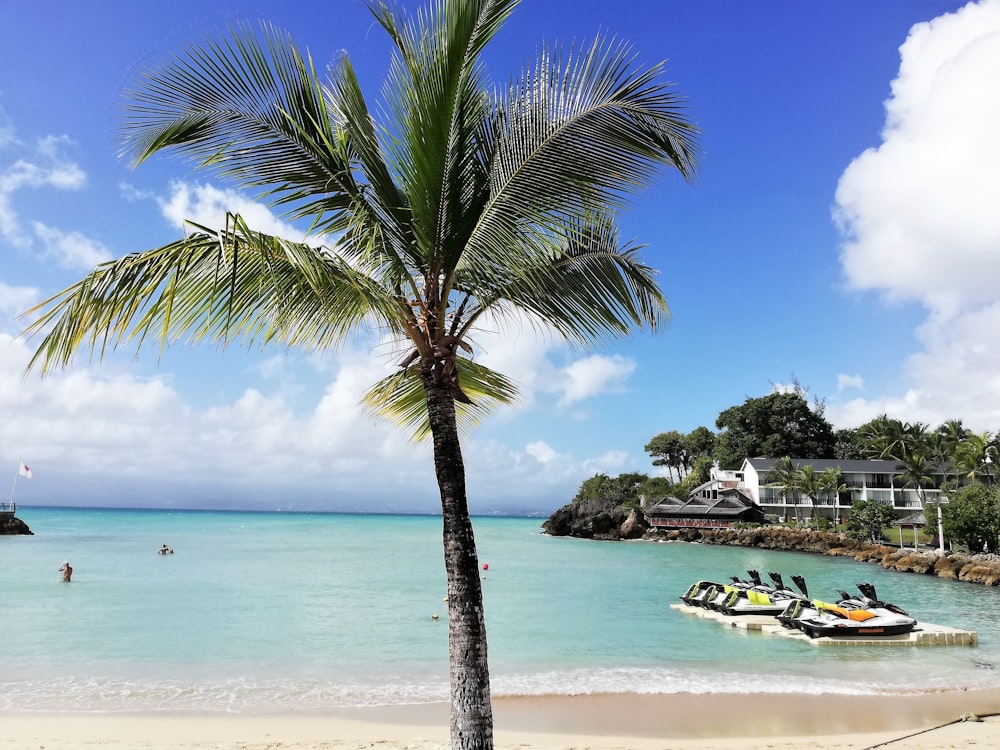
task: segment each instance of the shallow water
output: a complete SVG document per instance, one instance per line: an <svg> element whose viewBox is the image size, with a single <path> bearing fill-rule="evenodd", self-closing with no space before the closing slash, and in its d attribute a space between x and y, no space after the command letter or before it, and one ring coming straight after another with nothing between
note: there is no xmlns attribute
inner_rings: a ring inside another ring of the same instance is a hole
<svg viewBox="0 0 1000 750"><path fill-rule="evenodd" d="M0 639L0 711L119 711L190 710L252 712L433 701L447 698L447 627L440 521L438 517L28 508L18 512L36 534L30 537L0 537L0 596L4 637ZM1000 686L999 593L996 589L898 573L840 558L690 544L592 542L541 535L539 519L475 518L483 577L493 692L498 695L713 692L873 693ZM749 568L804 575L814 596L833 597L835 588L853 589L856 581L873 581L883 599L903 605L918 620L979 631L979 647L824 648L730 628L684 615L669 607L693 580L741 575ZM71 584L61 584L57 567L68 559L76 570ZM174 555L155 554L164 543L176 550Z"/></svg>

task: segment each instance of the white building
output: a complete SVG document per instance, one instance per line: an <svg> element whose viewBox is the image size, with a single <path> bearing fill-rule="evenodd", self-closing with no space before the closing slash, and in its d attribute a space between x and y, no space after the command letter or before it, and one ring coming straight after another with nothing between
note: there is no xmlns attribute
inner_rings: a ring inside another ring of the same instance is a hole
<svg viewBox="0 0 1000 750"><path fill-rule="evenodd" d="M826 491L819 493L815 500L799 492L784 492L780 486L768 486L768 474L778 461L771 458L746 458L738 471L713 469L711 482L695 491L711 498L723 489L739 489L749 496L770 516L775 516L782 521L806 520L813 517L843 518L854 502L861 500L875 500L891 505L901 517L923 510L923 501L932 502L947 501L941 494L940 486L946 479L944 472L928 465L928 474L934 478L934 486L925 488L905 487L899 477L902 472L896 460L885 460L791 459L796 468L811 465L818 474L832 467L840 470L845 491L836 496Z"/></svg>

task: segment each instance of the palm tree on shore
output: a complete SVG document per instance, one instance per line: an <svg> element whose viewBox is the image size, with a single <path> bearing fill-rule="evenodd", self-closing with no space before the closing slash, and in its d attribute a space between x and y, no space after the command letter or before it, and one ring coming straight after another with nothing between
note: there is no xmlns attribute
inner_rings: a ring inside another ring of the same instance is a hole
<svg viewBox="0 0 1000 750"><path fill-rule="evenodd" d="M790 497L795 504L796 524L800 521L798 513L800 489L799 484L800 474L793 460L788 455L778 459L768 472L766 478L766 485L777 488L779 496L787 502Z"/></svg>
<svg viewBox="0 0 1000 750"><path fill-rule="evenodd" d="M798 467L796 474L796 484L799 491L809 499L811 507L810 510L810 519L816 521L816 509L818 501L818 495L824 488L824 482L821 474L817 473L811 463Z"/></svg>
<svg viewBox="0 0 1000 750"><path fill-rule="evenodd" d="M902 487L913 487L916 491L923 511L926 503L925 488L933 487L935 483L927 457L919 451L914 451L905 456L897 467L898 475Z"/></svg>
<svg viewBox="0 0 1000 750"><path fill-rule="evenodd" d="M843 480L843 474L840 467L830 467L819 474L819 482L822 490L830 493L832 499L834 515L833 518L835 526L839 525L840 520L839 505L839 500L840 494L846 491L847 487Z"/></svg>
<svg viewBox="0 0 1000 750"><path fill-rule="evenodd" d="M277 28L236 26L223 39L207 41L138 76L125 98L124 149L136 165L162 150L176 151L241 188L248 188L310 228L316 241L293 241L257 231L235 214L221 227L194 226L181 240L101 265L85 278L32 310L27 334L45 334L30 364L43 372L68 365L81 348L102 356L106 349L157 341L161 348L182 337L226 346L235 342L322 349L336 346L362 330L377 330L398 346L402 367L369 390L365 404L431 441L441 502L448 600L452 748L493 748L493 727L481 585L459 431L515 395L514 383L472 359L475 331L526 318L585 348L665 321L669 311L652 269L641 263L638 246L619 240L617 218L628 194L646 188L663 165L691 178L697 134L676 94L658 79L663 66L639 67L628 46L605 38L566 52L552 45L512 83L493 92L486 83L481 54L519 2L515 0L441 0L412 16L382 0L371 0L369 9L396 46L387 84L387 122L373 117L346 53L321 79L310 57Z"/></svg>

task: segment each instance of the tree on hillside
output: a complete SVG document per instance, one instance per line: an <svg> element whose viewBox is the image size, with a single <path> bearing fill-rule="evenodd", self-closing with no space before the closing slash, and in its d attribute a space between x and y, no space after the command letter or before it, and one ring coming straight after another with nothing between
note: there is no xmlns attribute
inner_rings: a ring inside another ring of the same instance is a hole
<svg viewBox="0 0 1000 750"><path fill-rule="evenodd" d="M638 504L638 499L643 487L650 479L647 475L639 473L624 473L615 477L600 473L583 481L574 497L572 502L589 501L602 501L608 505L633 504Z"/></svg>
<svg viewBox="0 0 1000 750"><path fill-rule="evenodd" d="M685 435L675 430L658 434L647 443L644 450L654 458L653 466L667 466L669 478L673 478L675 471L678 483L691 472L698 458L711 456L716 436L707 428L702 426Z"/></svg>
<svg viewBox="0 0 1000 750"><path fill-rule="evenodd" d="M811 408L800 389L790 393L774 392L762 398L748 398L742 405L731 407L722 412L716 421L716 426L721 432L716 439L714 457L722 469L738 469L745 458L791 456L809 458L833 458L835 439L831 425L824 417L822 404Z"/></svg>
<svg viewBox="0 0 1000 750"><path fill-rule="evenodd" d="M686 455L685 436L676 430L657 434L644 446L644 450L653 458L652 465L667 467L669 478L673 479L675 471L678 483L681 480L686 461Z"/></svg>
<svg viewBox="0 0 1000 750"><path fill-rule="evenodd" d="M473 335L479 330L497 331L526 318L585 348L627 334L637 328L659 329L669 312L652 270L641 262L638 245L620 242L617 219L628 194L646 188L663 165L691 177L696 136L683 104L659 78L661 67L641 68L627 45L603 38L565 50L549 45L520 76L493 90L486 80L483 52L517 5L517 0L440 0L411 15L387 0L370 0L371 13L395 46L381 105L370 108L346 53L322 79L311 58L278 29L238 26L220 40L208 40L137 76L126 96L124 149L137 165L162 150L173 151L260 197L318 235L308 243L255 232L241 216L230 215L224 227L196 226L181 240L101 265L88 276L36 308L27 334L46 334L30 364L44 372L68 364L80 348L102 356L106 348L156 341L162 348L179 339L323 349L343 343L358 331L375 331L396 345L403 366L369 390L365 404L431 441L441 504L448 601L452 747L492 748L493 730L482 594L459 431L515 395L511 381L472 359Z"/></svg>
<svg viewBox="0 0 1000 750"><path fill-rule="evenodd" d="M690 432L685 438L685 442L689 464L687 468L689 471L693 470L695 461L699 458L704 457L711 457L713 454L716 437L715 433L703 426L699 426Z"/></svg>

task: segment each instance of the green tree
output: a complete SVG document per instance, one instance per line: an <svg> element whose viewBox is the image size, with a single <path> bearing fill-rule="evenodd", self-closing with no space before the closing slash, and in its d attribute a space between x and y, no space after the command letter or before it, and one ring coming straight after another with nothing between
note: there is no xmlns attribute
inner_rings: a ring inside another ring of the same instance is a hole
<svg viewBox="0 0 1000 750"><path fill-rule="evenodd" d="M863 440L859 434L858 429L848 429L835 430L834 436L835 440L834 457L839 460L862 460L867 459L869 455Z"/></svg>
<svg viewBox="0 0 1000 750"><path fill-rule="evenodd" d="M675 472L679 482L682 476L686 458L685 436L676 430L657 434L644 446L644 450L654 459L652 462L653 466L665 466L668 470L668 475L672 480Z"/></svg>
<svg viewBox="0 0 1000 750"><path fill-rule="evenodd" d="M839 498L841 493L846 492L847 487L843 480L842 470L838 467L830 467L822 472L819 476L821 489L830 495L834 510L834 525L840 524L839 505Z"/></svg>
<svg viewBox="0 0 1000 750"><path fill-rule="evenodd" d="M877 500L858 500L853 503L849 519L850 525L862 532L868 540L877 542L881 540L884 528L895 522L896 514L892 506Z"/></svg>
<svg viewBox="0 0 1000 750"><path fill-rule="evenodd" d="M639 506L639 498L650 479L646 474L638 473L624 473L616 477L611 477L601 472L583 481L572 502L591 504L595 502L608 508L622 504L635 506Z"/></svg>
<svg viewBox="0 0 1000 750"><path fill-rule="evenodd" d="M810 513L811 517L815 522L816 516L816 508L818 504L818 496L824 487L821 475L815 471L814 467L810 464L800 466L797 470L796 483L798 490L810 500Z"/></svg>
<svg viewBox="0 0 1000 750"><path fill-rule="evenodd" d="M824 417L822 405L811 408L800 389L789 393L775 392L761 398L748 398L742 405L731 407L722 412L716 421L716 427L721 431L716 439L714 456L722 469L738 469L745 458L793 456L807 458L832 458L835 444L832 426Z"/></svg>
<svg viewBox="0 0 1000 750"><path fill-rule="evenodd" d="M916 488L922 511L926 503L926 495L923 489L934 486L935 480L931 473L927 458L920 450L915 450L906 454L896 468L899 473L898 477L902 487Z"/></svg>
<svg viewBox="0 0 1000 750"><path fill-rule="evenodd" d="M789 499L793 500L796 511L796 523L799 523L799 483L800 475L797 467L790 457L785 456L778 459L774 466L769 470L765 478L766 486L777 488L779 496L787 503Z"/></svg>
<svg viewBox="0 0 1000 750"><path fill-rule="evenodd" d="M716 437L714 433L706 427L699 426L686 435L685 440L687 462L686 469L692 472L696 460L703 457L711 457L713 453Z"/></svg>
<svg viewBox="0 0 1000 750"><path fill-rule="evenodd" d="M882 414L857 428L856 437L862 447L863 459L878 459L882 457L889 444L889 420L886 414Z"/></svg>
<svg viewBox="0 0 1000 750"><path fill-rule="evenodd" d="M711 477L711 470L714 464L713 459L709 456L702 455L695 458L690 471L684 478L678 486L677 491L677 495L682 498L689 496L691 492L699 486L709 481Z"/></svg>
<svg viewBox="0 0 1000 750"><path fill-rule="evenodd" d="M639 489L639 494L647 503L651 501L658 501L677 492L677 485L664 477L649 477L642 485Z"/></svg>
<svg viewBox="0 0 1000 750"><path fill-rule="evenodd" d="M989 486L979 483L974 483L960 488L949 497L949 501L941 506L943 530L946 538L966 547L972 552L989 552L996 553L1000 548L1000 486L995 484Z"/></svg>
<svg viewBox="0 0 1000 750"><path fill-rule="evenodd" d="M994 478L993 465L998 457L995 442L988 433L969 435L955 446L953 457L953 462L960 478L966 481L991 483Z"/></svg>
<svg viewBox="0 0 1000 750"><path fill-rule="evenodd" d="M125 95L124 150L137 165L163 149L174 151L278 207L317 234L306 243L255 232L239 215L217 228L195 226L182 240L101 265L85 278L35 309L27 334L46 334L31 363L43 372L69 363L80 348L102 356L106 348L157 341L163 348L179 338L228 345L235 342L321 349L338 345L360 331L376 331L397 344L404 367L369 390L365 404L431 440L441 502L448 599L452 745L456 748L492 748L493 726L481 584L467 494L459 430L515 396L512 382L471 359L473 333L527 318L586 348L665 321L668 310L652 269L642 264L635 245L619 242L617 217L629 194L646 188L664 165L691 176L696 133L679 98L660 80L661 66L640 67L628 45L602 38L566 51L550 44L520 76L493 90L486 80L483 52L517 5L517 0L441 0L412 15L386 0L370 0L370 10L395 47L381 106L370 109L346 53L322 79L309 57L278 29L237 26L226 37L192 45L159 67L139 73Z"/></svg>

